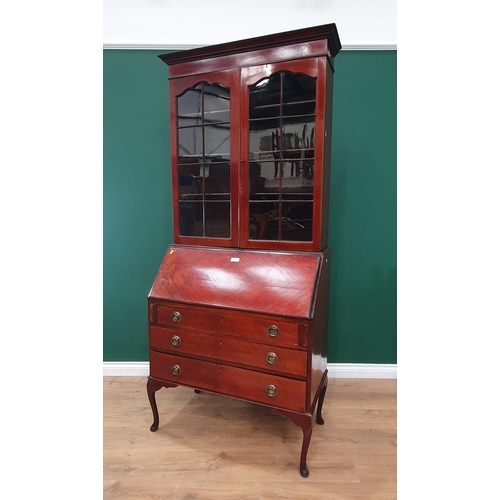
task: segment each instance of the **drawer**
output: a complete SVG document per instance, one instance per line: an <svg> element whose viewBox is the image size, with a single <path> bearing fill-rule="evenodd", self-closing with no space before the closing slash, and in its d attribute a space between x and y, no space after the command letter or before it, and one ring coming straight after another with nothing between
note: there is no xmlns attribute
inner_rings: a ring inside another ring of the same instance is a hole
<svg viewBox="0 0 500 500"><path fill-rule="evenodd" d="M150 351L150 372L152 377L177 384L210 391L254 402L266 404L299 412L306 412L306 382L276 375L257 372L241 368L234 367L214 362L198 360L175 355Z"/></svg>
<svg viewBox="0 0 500 500"><path fill-rule="evenodd" d="M157 305L156 318L156 322L174 328L201 329L211 331L220 331L222 320L222 313L211 310L202 310L192 309L185 307L179 307L175 304L171 305L169 304L163 305Z"/></svg>
<svg viewBox="0 0 500 500"><path fill-rule="evenodd" d="M303 345L299 338L299 324L291 322L284 321L279 318L275 319L263 318L256 315L243 316L224 313L222 323L222 331L230 335L249 338L262 342L267 342L283 344L288 344L296 346ZM308 329L304 324L301 328Z"/></svg>
<svg viewBox="0 0 500 500"><path fill-rule="evenodd" d="M150 349L157 349L183 355L196 356L263 369L272 372L278 372L294 376L307 377L307 351L260 344L216 334L207 334L190 330L176 330L152 326L150 326Z"/></svg>

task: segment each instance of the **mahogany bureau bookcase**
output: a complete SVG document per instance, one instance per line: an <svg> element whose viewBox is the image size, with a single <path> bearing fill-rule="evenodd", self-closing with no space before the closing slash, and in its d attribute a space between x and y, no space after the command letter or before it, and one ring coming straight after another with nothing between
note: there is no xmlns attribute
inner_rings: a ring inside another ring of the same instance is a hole
<svg viewBox="0 0 500 500"><path fill-rule="evenodd" d="M333 60L341 47L335 24L325 25L158 56L169 66L169 76L174 243L168 248L148 297L150 368L147 389L154 420L150 431L158 430L159 420L155 391L180 385L267 406L272 411L288 418L304 431L299 471L303 477L309 476L306 459L312 431L312 415L317 405L316 421L323 425L321 411L327 386L327 342L329 271L328 225L333 86Z"/></svg>

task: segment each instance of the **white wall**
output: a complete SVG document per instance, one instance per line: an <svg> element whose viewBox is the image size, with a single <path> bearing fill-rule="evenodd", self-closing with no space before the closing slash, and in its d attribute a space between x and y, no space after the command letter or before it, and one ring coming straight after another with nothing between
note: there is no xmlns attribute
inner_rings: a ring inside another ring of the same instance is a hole
<svg viewBox="0 0 500 500"><path fill-rule="evenodd" d="M220 43L335 22L344 49L395 49L397 44L396 15L396 0L103 0L103 27L105 48L143 48L182 49Z"/></svg>

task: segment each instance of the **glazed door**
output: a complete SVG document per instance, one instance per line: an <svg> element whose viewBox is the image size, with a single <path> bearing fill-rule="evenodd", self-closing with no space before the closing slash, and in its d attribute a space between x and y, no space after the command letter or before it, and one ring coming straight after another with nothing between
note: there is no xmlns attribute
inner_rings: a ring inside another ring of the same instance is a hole
<svg viewBox="0 0 500 500"><path fill-rule="evenodd" d="M240 242L242 247L249 248L319 251L321 247L321 222L323 161L324 147L325 62L317 59L306 59L297 61L243 68L241 76L241 154L242 164L241 223Z"/></svg>
<svg viewBox="0 0 500 500"><path fill-rule="evenodd" d="M174 235L174 242L186 244L235 247L238 243L238 207L239 131L237 98L239 93L239 70L232 70L175 79L170 81L170 98Z"/></svg>

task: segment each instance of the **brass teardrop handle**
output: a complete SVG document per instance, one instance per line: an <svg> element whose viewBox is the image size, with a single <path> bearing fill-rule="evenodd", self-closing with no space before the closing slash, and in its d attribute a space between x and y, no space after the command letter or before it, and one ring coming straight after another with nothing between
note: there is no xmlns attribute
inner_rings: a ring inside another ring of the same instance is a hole
<svg viewBox="0 0 500 500"><path fill-rule="evenodd" d="M276 364L278 361L278 357L275 353L271 352L270 352L266 354L266 359L269 364Z"/></svg>
<svg viewBox="0 0 500 500"><path fill-rule="evenodd" d="M171 338L171 344L174 346L179 346L181 343L181 338L175 335Z"/></svg>
<svg viewBox="0 0 500 500"><path fill-rule="evenodd" d="M277 394L277 388L273 385L268 385L266 388L266 392L269 397L275 397Z"/></svg>
<svg viewBox="0 0 500 500"><path fill-rule="evenodd" d="M279 335L279 330L277 326L276 325L272 325L268 327L268 333L271 337L275 337Z"/></svg>
<svg viewBox="0 0 500 500"><path fill-rule="evenodd" d="M173 365L171 370L174 375L179 375L181 373L181 369L179 365Z"/></svg>
<svg viewBox="0 0 500 500"><path fill-rule="evenodd" d="M172 320L175 322L180 322L182 317L181 318L181 314L179 312L175 311L172 315Z"/></svg>

